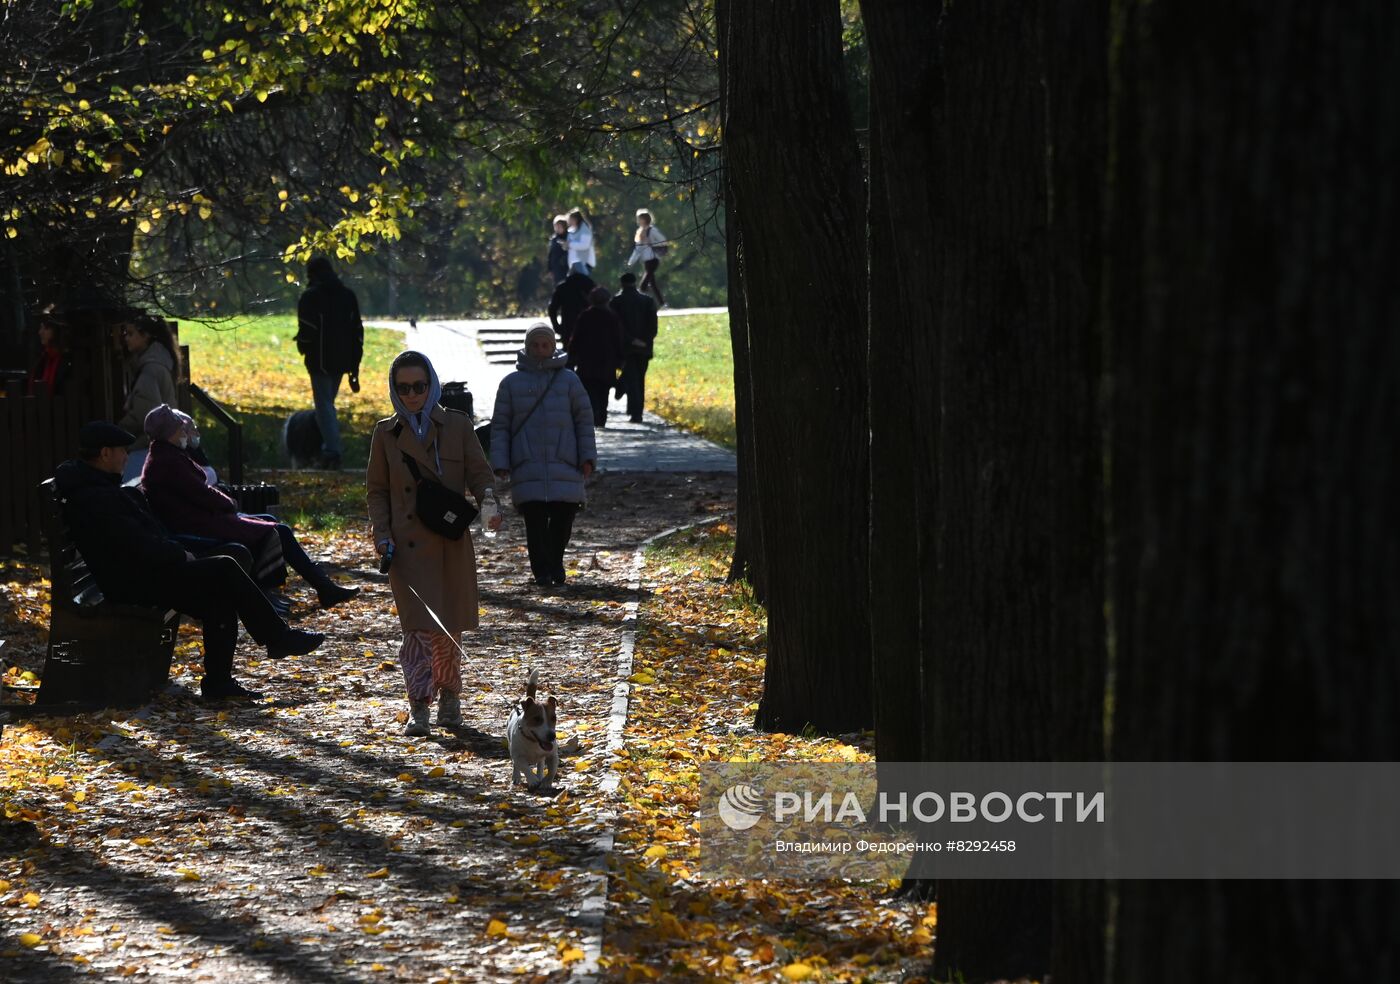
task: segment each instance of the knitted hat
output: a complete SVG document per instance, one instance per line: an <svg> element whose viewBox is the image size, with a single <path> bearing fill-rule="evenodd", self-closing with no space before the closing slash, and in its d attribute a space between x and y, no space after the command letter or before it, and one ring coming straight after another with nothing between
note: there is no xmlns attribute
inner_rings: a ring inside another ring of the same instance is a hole
<svg viewBox="0 0 1400 984"><path fill-rule="evenodd" d="M144 432L153 440L173 441L191 420L188 415L171 406L163 404L151 410L144 419Z"/></svg>
<svg viewBox="0 0 1400 984"><path fill-rule="evenodd" d="M524 343L527 349L533 336L540 335L547 336L552 345L555 341L555 333L553 328L549 325L542 322L531 326L525 336Z"/></svg>

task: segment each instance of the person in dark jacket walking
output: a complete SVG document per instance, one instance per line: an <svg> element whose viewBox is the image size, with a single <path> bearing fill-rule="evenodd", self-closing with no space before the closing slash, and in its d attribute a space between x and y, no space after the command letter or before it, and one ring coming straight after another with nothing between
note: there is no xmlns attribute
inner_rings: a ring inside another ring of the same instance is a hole
<svg viewBox="0 0 1400 984"><path fill-rule="evenodd" d="M622 326L617 316L608 306L610 296L606 288L598 287L589 294L589 307L580 315L568 348L570 362L585 387L591 403L596 427L606 427L608 395L617 380L617 372L623 363Z"/></svg>
<svg viewBox="0 0 1400 984"><path fill-rule="evenodd" d="M654 341L658 332L658 319L656 303L649 297L638 290L635 274L627 273L620 277L621 291L611 301L610 306L621 322L623 361L621 377L617 384L617 396L626 395L628 417L633 422L641 422L643 418L645 377L653 352Z"/></svg>
<svg viewBox="0 0 1400 984"><path fill-rule="evenodd" d="M343 377L348 374L351 392L359 392L358 372L362 356L364 330L355 293L339 281L326 257L318 256L311 259L307 266L308 287L298 301L298 330L296 341L310 377L317 424L322 436L322 468L339 469L342 450L335 401Z"/></svg>
<svg viewBox="0 0 1400 984"><path fill-rule="evenodd" d="M572 272L556 287L548 308L549 321L559 336L562 346L567 350L577 319L587 306L589 293L597 286L591 278L582 273Z"/></svg>
<svg viewBox="0 0 1400 984"><path fill-rule="evenodd" d="M121 488L120 478L134 435L112 424L96 420L79 429L80 460L66 461L55 470L55 484L63 501L64 518L74 542L105 598L113 602L171 608L203 622L205 671L200 690L206 700L258 696L233 680L232 667L239 619L272 659L309 653L324 641L324 635L290 629L235 560L227 556L196 557L171 538L149 510L138 490Z"/></svg>
<svg viewBox="0 0 1400 984"><path fill-rule="evenodd" d="M558 214L553 220L553 234L550 240L547 261L547 266L556 287L567 278L569 271L567 231L568 227L566 217Z"/></svg>

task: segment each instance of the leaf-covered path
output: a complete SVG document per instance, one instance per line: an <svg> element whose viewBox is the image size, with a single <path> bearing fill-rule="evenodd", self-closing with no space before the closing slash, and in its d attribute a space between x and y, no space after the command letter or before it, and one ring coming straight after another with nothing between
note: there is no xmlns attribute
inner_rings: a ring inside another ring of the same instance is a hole
<svg viewBox="0 0 1400 984"><path fill-rule="evenodd" d="M402 680L395 659L399 633L387 587L363 535L348 531L312 542L345 576L366 588L358 600L326 614L309 608L310 591L293 579L297 624L329 633L319 653L278 663L248 659L259 652L245 637L239 648L239 675L268 694L262 703L206 707L189 695L166 695L138 715L98 715L7 730L5 767L17 818L0 847L0 974L5 982L122 979L288 982L562 980L584 959L586 895L600 890L598 845L609 804L597 789L609 766L602 750L634 547L657 531L732 510L733 477L611 473L598 477L568 558L572 588L546 596L530 585L518 519L507 539L477 542L482 585L482 631L468 635L463 713L474 730L404 738ZM507 709L531 666L560 701L560 736L578 735L583 751L563 762L561 791L551 798L512 788L502 735ZM185 637L178 682L192 688L197 678L197 646Z"/></svg>

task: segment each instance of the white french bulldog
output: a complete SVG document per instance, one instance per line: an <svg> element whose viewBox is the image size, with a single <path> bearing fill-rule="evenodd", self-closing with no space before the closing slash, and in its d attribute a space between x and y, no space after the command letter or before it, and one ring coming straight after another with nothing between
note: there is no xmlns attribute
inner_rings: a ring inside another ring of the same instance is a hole
<svg viewBox="0 0 1400 984"><path fill-rule="evenodd" d="M539 672L532 668L527 680L525 699L512 707L506 726L506 738L512 765L512 785L523 778L530 791L550 790L558 770L559 751L556 739L556 699L551 695L544 704L535 700Z"/></svg>

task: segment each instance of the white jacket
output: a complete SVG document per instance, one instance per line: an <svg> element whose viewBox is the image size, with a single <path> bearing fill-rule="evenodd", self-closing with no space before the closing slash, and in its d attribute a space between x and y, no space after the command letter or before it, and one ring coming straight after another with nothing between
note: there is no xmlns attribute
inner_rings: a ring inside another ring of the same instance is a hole
<svg viewBox="0 0 1400 984"><path fill-rule="evenodd" d="M627 263L628 267L639 261L658 260L662 258L654 251L653 246L665 244L667 241L664 234L653 224L647 227L647 232L644 242L636 243Z"/></svg>
<svg viewBox="0 0 1400 984"><path fill-rule="evenodd" d="M567 234L568 248L568 261L571 268L576 263L584 263L591 268L596 266L596 256L592 243L593 236L590 224L584 221L575 229L570 229Z"/></svg>

